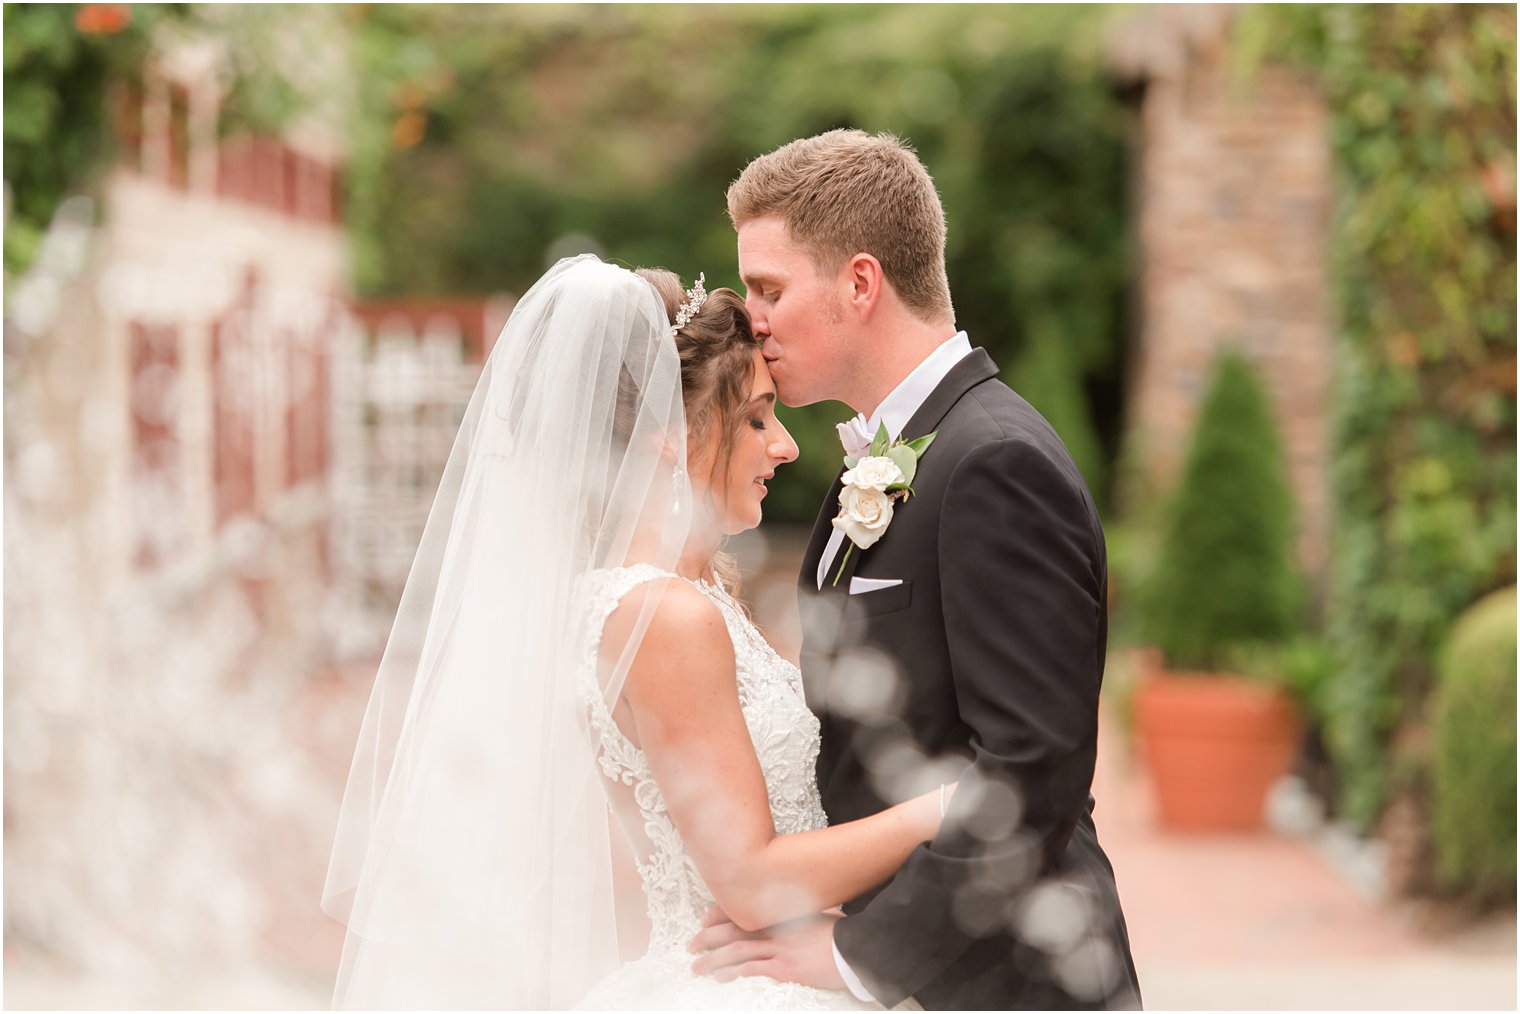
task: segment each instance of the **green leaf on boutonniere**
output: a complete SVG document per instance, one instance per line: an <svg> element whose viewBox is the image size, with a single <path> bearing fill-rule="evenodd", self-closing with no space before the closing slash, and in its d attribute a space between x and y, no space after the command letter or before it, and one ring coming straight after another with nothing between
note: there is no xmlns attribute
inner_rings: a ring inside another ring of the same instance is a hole
<svg viewBox="0 0 1520 1014"><path fill-rule="evenodd" d="M884 421L879 424L878 430L872 441L870 456L883 456L892 442Z"/></svg>
<svg viewBox="0 0 1520 1014"><path fill-rule="evenodd" d="M843 459L844 467L847 469L852 469L856 467L859 461L858 457L851 455L846 455Z"/></svg>
<svg viewBox="0 0 1520 1014"><path fill-rule="evenodd" d="M912 484L916 471L917 454L907 445L900 444L888 449L886 455L898 466L904 477L902 485L906 486Z"/></svg>
<svg viewBox="0 0 1520 1014"><path fill-rule="evenodd" d="M926 451L937 435L937 430L907 443L906 446L914 451L915 455L920 456Z"/></svg>

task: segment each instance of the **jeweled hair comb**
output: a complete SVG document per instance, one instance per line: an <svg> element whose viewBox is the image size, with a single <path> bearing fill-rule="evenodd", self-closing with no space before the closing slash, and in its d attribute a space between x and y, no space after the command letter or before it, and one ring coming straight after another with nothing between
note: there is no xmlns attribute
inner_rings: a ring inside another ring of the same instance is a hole
<svg viewBox="0 0 1520 1014"><path fill-rule="evenodd" d="M686 300L678 310L671 331L673 336L695 316L705 302L708 295L705 289L705 272L700 274L693 287L686 291Z"/></svg>

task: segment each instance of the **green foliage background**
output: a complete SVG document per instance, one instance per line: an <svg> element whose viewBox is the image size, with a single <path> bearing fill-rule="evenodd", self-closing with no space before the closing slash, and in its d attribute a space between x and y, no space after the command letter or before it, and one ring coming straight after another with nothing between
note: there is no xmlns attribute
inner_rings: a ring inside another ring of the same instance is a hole
<svg viewBox="0 0 1520 1014"><path fill-rule="evenodd" d="M62 4L5 4L3 14L4 38L4 159L8 198L3 259L8 272L28 266L56 208L66 196L91 183L94 175L105 168L110 149L106 127L108 84L115 76L134 73L148 47L149 34L162 13L155 5L138 12L120 33L90 36L75 28L76 7Z"/></svg>
<svg viewBox="0 0 1520 1014"><path fill-rule="evenodd" d="M1397 729L1425 725L1436 651L1456 615L1486 592L1515 582L1516 263L1515 258L1516 12L1511 5L1274 6L1257 9L1242 27L1245 50L1290 61L1317 82L1330 104L1336 175L1336 210L1332 255L1340 321L1335 392L1334 542L1327 622L1339 669L1327 693L1328 738L1344 782L1343 809L1365 825L1376 819L1393 791L1424 793L1429 762L1394 744Z"/></svg>
<svg viewBox="0 0 1520 1014"><path fill-rule="evenodd" d="M590 248L627 265L656 265L737 288L734 236L723 206L725 188L751 158L795 138L839 126L896 132L914 144L939 185L949 221L949 271L959 322L1062 433L1100 498L1120 420L1124 311L1132 264L1126 237L1127 145L1125 112L1101 73L1101 11L1065 8L803 5L799 6L437 7L376 5L364 17L359 68L369 114L356 156L351 210L361 291L372 294L523 291L556 257ZM779 472L766 507L770 520L811 521L839 461L832 425L850 412L836 403L783 413L803 450L799 462Z"/></svg>

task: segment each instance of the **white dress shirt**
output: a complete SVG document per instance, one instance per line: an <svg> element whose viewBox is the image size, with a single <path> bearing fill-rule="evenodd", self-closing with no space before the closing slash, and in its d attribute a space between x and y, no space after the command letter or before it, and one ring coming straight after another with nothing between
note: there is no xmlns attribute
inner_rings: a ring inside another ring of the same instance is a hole
<svg viewBox="0 0 1520 1014"><path fill-rule="evenodd" d="M972 351L967 333L961 330L937 347L891 392L886 396L865 424L866 431L874 436L880 426L885 423L891 441L895 441L912 417L956 364ZM815 585L820 589L844 539L844 532L834 527L819 561Z"/></svg>
<svg viewBox="0 0 1520 1014"><path fill-rule="evenodd" d="M874 435L882 424L886 426L890 439L895 441L912 417L946 376L972 350L967 333L961 330L944 342L932 352L885 398L866 422L865 431ZM871 1003L876 1001L843 958L835 944L833 954L838 971L852 995L863 1002ZM822 589L826 575L843 541L844 533L836 527L830 535L817 569L817 588Z"/></svg>

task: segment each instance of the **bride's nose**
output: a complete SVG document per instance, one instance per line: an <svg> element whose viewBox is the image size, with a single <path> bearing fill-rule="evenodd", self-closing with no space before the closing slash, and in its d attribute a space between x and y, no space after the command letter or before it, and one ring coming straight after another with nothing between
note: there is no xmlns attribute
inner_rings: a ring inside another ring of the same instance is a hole
<svg viewBox="0 0 1520 1014"><path fill-rule="evenodd" d="M779 462L786 463L792 462L798 457L799 451L798 446L785 427L777 423L778 436L769 450L770 456Z"/></svg>

